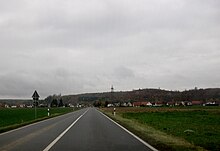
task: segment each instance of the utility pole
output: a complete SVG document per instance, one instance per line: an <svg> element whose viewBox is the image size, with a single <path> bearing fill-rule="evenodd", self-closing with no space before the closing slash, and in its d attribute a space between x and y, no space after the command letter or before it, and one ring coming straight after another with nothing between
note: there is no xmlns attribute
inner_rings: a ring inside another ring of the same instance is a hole
<svg viewBox="0 0 220 151"><path fill-rule="evenodd" d="M114 88L112 84L111 91L111 101L113 101L113 98ZM113 110L113 114L115 117L116 113L116 108L114 106Z"/></svg>
<svg viewBox="0 0 220 151"><path fill-rule="evenodd" d="M115 102L112 100L114 99L113 95L114 89L113 84L111 87L111 92L110 96L111 102Z"/></svg>
<svg viewBox="0 0 220 151"><path fill-rule="evenodd" d="M114 92L114 88L112 84L111 91L112 92Z"/></svg>

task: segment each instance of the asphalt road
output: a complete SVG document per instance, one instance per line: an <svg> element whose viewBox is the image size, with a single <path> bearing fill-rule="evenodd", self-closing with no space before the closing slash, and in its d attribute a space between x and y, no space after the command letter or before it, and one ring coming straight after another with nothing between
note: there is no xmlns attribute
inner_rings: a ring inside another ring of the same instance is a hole
<svg viewBox="0 0 220 151"><path fill-rule="evenodd" d="M68 151L100 151L148 151L153 150L144 142L142 142L130 134L120 127L94 108L87 108L55 118L40 122L15 130L6 133L0 134L0 150L3 151L49 151L59 151L63 150Z"/></svg>

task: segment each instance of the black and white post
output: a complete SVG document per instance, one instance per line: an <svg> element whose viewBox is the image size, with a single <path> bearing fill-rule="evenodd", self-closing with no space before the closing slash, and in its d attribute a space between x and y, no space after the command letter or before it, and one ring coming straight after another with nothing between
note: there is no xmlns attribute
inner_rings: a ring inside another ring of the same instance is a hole
<svg viewBox="0 0 220 151"><path fill-rule="evenodd" d="M48 107L48 118L50 115L50 109Z"/></svg>
<svg viewBox="0 0 220 151"><path fill-rule="evenodd" d="M114 117L116 114L116 108L114 106L113 113Z"/></svg>

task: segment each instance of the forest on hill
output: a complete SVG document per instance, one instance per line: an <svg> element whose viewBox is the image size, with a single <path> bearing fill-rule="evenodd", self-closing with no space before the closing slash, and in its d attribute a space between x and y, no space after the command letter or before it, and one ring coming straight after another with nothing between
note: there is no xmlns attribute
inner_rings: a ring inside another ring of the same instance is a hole
<svg viewBox="0 0 220 151"><path fill-rule="evenodd" d="M69 95L63 96L61 97L63 101L63 102L68 103L76 104L77 103L88 103L90 104L96 101L107 102L105 101L112 102L131 102L142 101L157 102L159 101L164 103L172 101L178 102L185 101L191 101L189 102L195 101L210 102L214 102L220 103L220 88L216 88L200 89L194 88L196 89L181 91L173 91L158 89L141 89L130 91L111 92L95 93L90 93L74 95Z"/></svg>
<svg viewBox="0 0 220 151"><path fill-rule="evenodd" d="M163 104L165 104L169 102L186 102L199 101L203 103L211 102L215 102L216 104L220 104L220 88L216 88L200 89L194 88L196 89L181 91L173 91L158 89L141 89L130 91L109 92L97 93L89 93L74 95L67 95L61 96L61 94L57 95L56 94L52 95L49 96L42 100L38 100L38 105L45 107L49 105L49 106L53 107L60 106L67 106L70 104L74 105L81 104L86 104L90 105L95 103L97 102L102 104L111 103L125 103L131 102L129 103L138 102L149 102L154 103L159 102ZM10 106L15 105L20 106L18 105L25 104L25 106L30 106L33 104L33 100L25 100L7 99L3 99L1 100L0 101L0 107L4 107L6 103Z"/></svg>

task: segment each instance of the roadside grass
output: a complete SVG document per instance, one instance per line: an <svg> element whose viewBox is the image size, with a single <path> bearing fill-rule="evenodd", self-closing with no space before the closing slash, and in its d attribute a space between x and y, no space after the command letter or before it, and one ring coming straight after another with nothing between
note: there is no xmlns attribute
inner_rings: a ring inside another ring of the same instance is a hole
<svg viewBox="0 0 220 151"><path fill-rule="evenodd" d="M192 108L188 109L184 108L117 108L117 113L114 117L111 112L112 109L102 109L107 115L136 134L144 140L156 148L160 150L216 150L220 150L220 112L219 108Z"/></svg>
<svg viewBox="0 0 220 151"><path fill-rule="evenodd" d="M20 109L16 108L17 109L0 109L0 133L13 129L26 125L39 121L53 117L67 113L73 111L73 108L50 108L50 115L48 118L48 113L47 108L37 108L37 117L35 120L35 109L33 108L24 108Z"/></svg>
<svg viewBox="0 0 220 151"><path fill-rule="evenodd" d="M143 113L126 113L122 115L122 117L130 119L135 119L140 122L144 124L146 123L147 124L161 131L171 135L183 138L192 144L203 147L206 149L211 150L220 150L220 114L215 112L199 111L176 111L174 112L165 112Z"/></svg>

